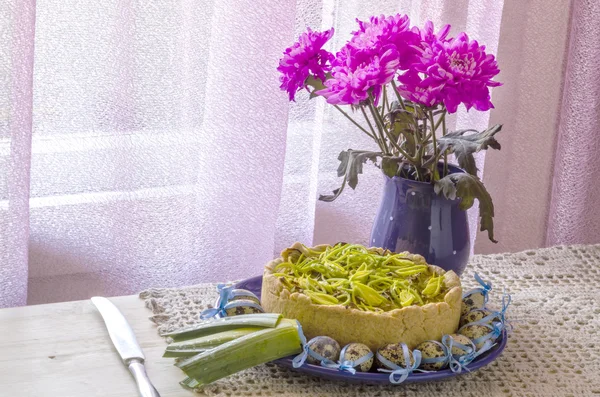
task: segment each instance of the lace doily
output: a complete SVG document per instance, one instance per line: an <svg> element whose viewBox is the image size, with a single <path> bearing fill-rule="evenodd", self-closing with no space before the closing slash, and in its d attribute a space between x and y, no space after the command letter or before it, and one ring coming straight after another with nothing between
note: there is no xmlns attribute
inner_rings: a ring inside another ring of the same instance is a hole
<svg viewBox="0 0 600 397"><path fill-rule="evenodd" d="M473 256L462 279L465 290L475 286L472 275L476 272L494 285L489 304L499 307L503 288L511 293L513 299L507 315L514 327L506 348L498 360L480 370L443 381L419 384L404 384L393 386L354 385L307 376L270 363L246 370L201 388L197 392L210 396L366 396L501 396L505 397L532 396L589 396L600 395L600 245L585 246L577 245L555 247L508 254L479 255ZM201 284L191 287L167 289L149 289L139 294L153 314L149 319L157 324L158 332L170 331L197 322L199 313L216 299L216 284Z"/></svg>

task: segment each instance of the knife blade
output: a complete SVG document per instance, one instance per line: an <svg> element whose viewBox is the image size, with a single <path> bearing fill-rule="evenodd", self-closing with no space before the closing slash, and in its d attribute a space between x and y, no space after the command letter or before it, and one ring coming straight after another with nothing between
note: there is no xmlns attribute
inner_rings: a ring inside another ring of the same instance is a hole
<svg viewBox="0 0 600 397"><path fill-rule="evenodd" d="M123 362L128 368L136 381L138 388L141 397L160 397L159 392L155 389L147 375L144 364L145 357L129 324L117 307L107 299L103 297L92 297L91 300L100 313L104 321L110 337Z"/></svg>

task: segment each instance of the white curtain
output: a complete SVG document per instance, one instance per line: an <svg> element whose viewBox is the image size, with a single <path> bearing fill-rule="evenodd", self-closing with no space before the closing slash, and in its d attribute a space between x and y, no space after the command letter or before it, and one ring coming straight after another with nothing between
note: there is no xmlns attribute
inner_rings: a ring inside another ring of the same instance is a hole
<svg viewBox="0 0 600 397"><path fill-rule="evenodd" d="M6 0L1 4L0 67L2 72L0 142L0 245L0 306L6 306L87 298L94 294L129 294L150 286L172 286L256 276L274 253L298 240L307 244L342 241L366 243L379 201L381 177L375 168L366 167L356 191L349 191L333 203L317 202L317 196L338 187L337 155L342 149L373 146L353 126L320 100L308 100L302 95L292 105L278 88L277 62L282 52L308 26L318 30L335 26L336 33L328 49L337 50L356 27L355 19L378 14L407 13L415 25L430 19L438 26L445 22L486 44L492 54L498 47L504 2L496 0L270 0L260 1L162 0L158 1L120 0L89 1L71 0ZM450 127L485 128L489 113L458 112Z"/></svg>

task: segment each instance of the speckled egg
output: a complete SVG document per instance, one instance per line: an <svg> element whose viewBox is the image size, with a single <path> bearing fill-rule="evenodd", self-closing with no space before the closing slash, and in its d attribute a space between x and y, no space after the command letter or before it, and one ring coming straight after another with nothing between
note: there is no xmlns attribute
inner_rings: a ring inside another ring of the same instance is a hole
<svg viewBox="0 0 600 397"><path fill-rule="evenodd" d="M250 300L237 300L232 302L224 307L227 316L233 316L247 314L259 313L263 313L265 311L259 306L257 306L255 302ZM235 303L234 305L231 303Z"/></svg>
<svg viewBox="0 0 600 397"><path fill-rule="evenodd" d="M349 343L343 350L343 355L340 355L340 361L351 361L355 362L361 358L371 353L371 351L368 346L360 343ZM373 364L373 356L358 366L354 367L357 371L364 372L368 372L371 368Z"/></svg>
<svg viewBox="0 0 600 397"><path fill-rule="evenodd" d="M260 305L260 301L256 295L250 291L242 289L235 289L230 292L229 302L239 300L249 300L254 302L259 305Z"/></svg>
<svg viewBox="0 0 600 397"><path fill-rule="evenodd" d="M431 340L432 341L426 341L420 344L415 349L421 351L422 360L427 359L433 358L446 357L446 353L447 349L439 342ZM444 361L438 361L430 363L425 363L421 362L419 368L430 371L435 371L440 370L446 367L448 363L445 359Z"/></svg>
<svg viewBox="0 0 600 397"><path fill-rule="evenodd" d="M484 309L473 309L461 317L460 322L460 327L461 327L469 323L473 323L474 322L479 321L494 313L490 310ZM490 318L490 322L495 318Z"/></svg>
<svg viewBox="0 0 600 397"><path fill-rule="evenodd" d="M318 336L311 339L307 344L312 351L318 354L324 358L328 359L332 361L336 361L340 354L341 348L337 341L329 337L325 336ZM306 361L311 364L320 365L320 360L313 357L309 354Z"/></svg>
<svg viewBox="0 0 600 397"><path fill-rule="evenodd" d="M475 344L475 340L480 338L488 334L494 330L491 326L479 324L467 324L459 329L458 333L466 336L471 339L477 348L480 349L486 341L481 341Z"/></svg>
<svg viewBox="0 0 600 397"><path fill-rule="evenodd" d="M475 347L471 339L466 336L459 334L451 334L450 336L453 340L454 342L462 345L471 347L475 351ZM452 349L452 355L458 356L462 356L468 353L470 353L469 352L453 344Z"/></svg>
<svg viewBox="0 0 600 397"><path fill-rule="evenodd" d="M465 315L470 311L474 309L482 309L485 305L485 296L481 290L473 290L467 292L465 297L462 299L461 316Z"/></svg>
<svg viewBox="0 0 600 397"><path fill-rule="evenodd" d="M395 364L401 367L406 368L404 353L402 343L397 343L393 344L389 344L379 349L378 353L385 358ZM378 359L376 359L376 364L378 368L393 369L388 367ZM414 363L412 351L408 349L410 360L411 367Z"/></svg>

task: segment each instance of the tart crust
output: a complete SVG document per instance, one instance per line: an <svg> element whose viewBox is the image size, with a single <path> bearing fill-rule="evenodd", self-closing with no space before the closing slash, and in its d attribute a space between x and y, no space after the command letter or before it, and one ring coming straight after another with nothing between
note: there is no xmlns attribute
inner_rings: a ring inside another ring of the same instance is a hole
<svg viewBox="0 0 600 397"><path fill-rule="evenodd" d="M263 277L261 303L266 312L281 313L285 318L298 319L308 340L316 336L328 336L336 340L342 346L354 342L364 343L374 350L387 344L404 342L412 349L426 340L441 340L443 335L455 333L459 324L462 299L462 291L459 277L452 271L445 272L437 266L427 265L435 274L444 274L444 282L448 291L441 302L431 303L421 306L414 305L385 312L369 312L338 305L324 305L314 304L308 296L298 292L290 293L273 273L276 265L284 261L281 257L268 263L265 267ZM424 257L412 254L412 259L418 262L425 263ZM297 248L299 243L295 243L291 248ZM314 248L326 247L322 245Z"/></svg>

